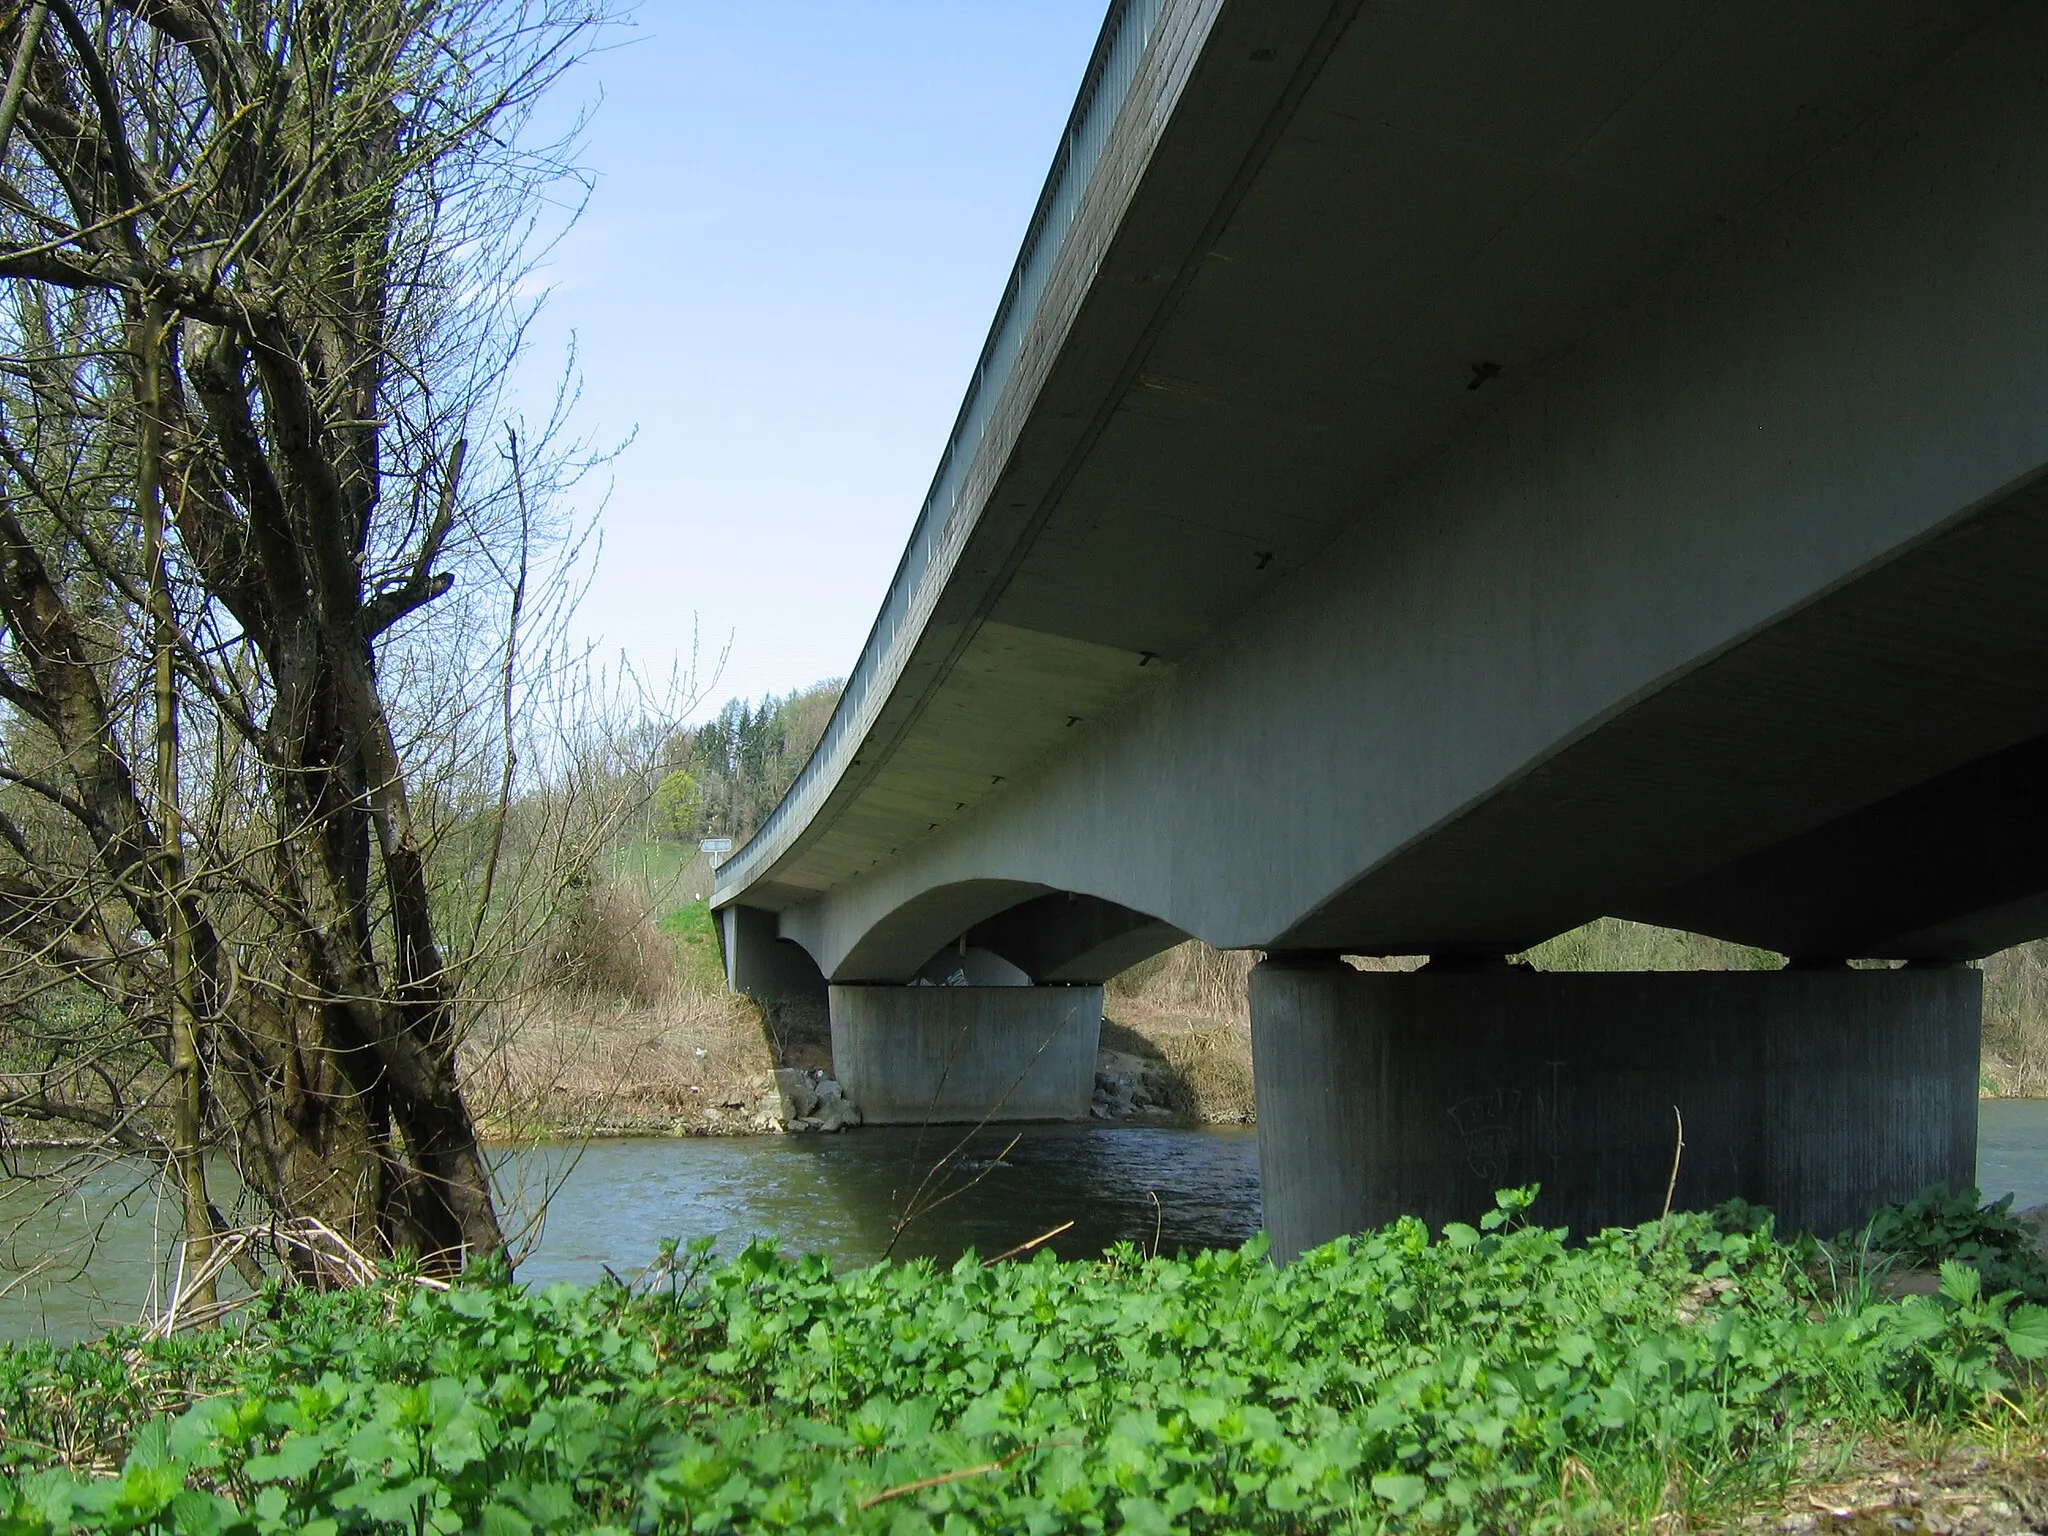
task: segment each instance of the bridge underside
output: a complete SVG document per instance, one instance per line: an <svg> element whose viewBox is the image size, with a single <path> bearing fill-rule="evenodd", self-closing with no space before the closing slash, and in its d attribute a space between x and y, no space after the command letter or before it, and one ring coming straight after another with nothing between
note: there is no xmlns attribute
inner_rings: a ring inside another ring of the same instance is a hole
<svg viewBox="0 0 2048 1536"><path fill-rule="evenodd" d="M2048 929L2048 830L2024 806L2032 762L2048 750L2048 492L2048 308L2037 301L2048 244L2048 105L2033 83L2048 64L2048 17L2019 7L1970 29L1943 9L1940 48L1885 78L1835 81L1862 115L1796 163L1773 151L1722 177L1683 255L1636 250L1628 276L1553 313L1549 343L1402 438L1385 395L1374 379L1441 314L1425 305L1367 323L1397 272L1464 272L1464 260L1582 276L1596 243L1630 227L1613 208L1560 248L1571 186L1598 175L1569 154L1480 236L1459 223L1461 190L1418 201L1393 144L1363 144L1338 110L1348 33L1148 340L1137 339L1030 543L1008 546L977 523L945 601L966 602L974 571L1011 574L967 613L931 617L952 658L907 704L895 738L859 748L846 801L727 901L761 908L836 981L903 980L979 924L1028 976L1084 981L1171 931L1229 946L1393 954L1514 951L1601 914L1637 917L1808 957L1973 958ZM1440 337L1443 358L1506 356L1512 291L1450 283L1499 338ZM1124 928L1095 961L1060 931L1069 893ZM1046 467L1029 417L991 501ZM1083 306L1066 350L1092 356L1115 328ZM1739 158L1746 135L1696 105L1712 152ZM1052 371L1043 431L1078 407ZM1524 73L1496 58L1499 90L1528 96ZM1114 246L1098 283L1118 289Z"/></svg>
<svg viewBox="0 0 2048 1536"><path fill-rule="evenodd" d="M2031 484L1886 561L1651 693L1276 930L1201 935L1245 947L1371 954L1509 954L1598 915L1622 916L1807 958L1973 959L2048 933L2048 821L2037 809L2048 766L2048 493ZM940 883L888 911L835 961L833 979L864 983L913 979L937 952L960 941L1000 956L1033 982L1101 982L1196 931L1111 899L1030 880L981 879ZM818 937L815 907L783 914L781 932ZM1291 793L1279 776L1245 795ZM1236 851L1249 864L1271 855L1252 842Z"/></svg>
<svg viewBox="0 0 2048 1536"><path fill-rule="evenodd" d="M1780 951L1802 966L1762 989L1716 1113L1795 1125L1817 1103L1858 1114L1933 1082L1947 1117L1924 1144L1888 1109L1880 1146L1836 1150L1888 1174L1958 1173L1964 1038L1975 1051L1975 983L1888 971L1836 1019L1800 978L1853 957L1950 964L2048 933L2048 825L2035 806L2048 761L2048 199L2048 13L2015 4L1638 8L1337 8L1223 4L1161 127L1104 166L1131 168L1117 217L1024 350L1038 369L990 429L948 570L890 689L804 824L756 850L720 903L785 952L813 991L931 980L946 951L1048 991L1095 983L1184 935L1319 964L1338 954L1429 954L1464 972L1603 914L1637 918ZM1649 1016L1555 999L1519 972L1490 973L1497 1009L1525 1008L1600 1074L1624 1072L1630 1030L1693 1061ZM1375 979L1369 1006L1329 971L1329 1038L1442 1032L1421 980ZM1802 1028L1855 1050L1849 1016L1876 1042L1925 1033L1932 1055L1886 1046L1861 1099L1782 1042ZM1339 1137L1323 1155L1469 1220L1465 1196L1384 1181L1375 1142ZM1453 1053L1472 1093L1505 1092L1506 1048L1477 1036ZM1254 1003L1263 1096L1275 1051L1314 1054L1315 1031L1279 1028ZM1820 1163L1761 1186L1821 1220ZM1405 1131L1398 1074L1453 1070L1392 1052L1382 1107ZM1575 1156L1642 1159L1643 1146L1585 1143ZM1758 1073L1813 1089L1763 1095ZM1328 1211L1378 1210L1354 1189Z"/></svg>
<svg viewBox="0 0 2048 1536"><path fill-rule="evenodd" d="M2048 931L2048 819L2034 812L2048 752L2048 496L2037 482L1930 536L1626 706L1427 838L1386 860L1275 937L1271 947L1381 953L1508 952L1550 935L1560 916L1618 915L1810 958L1974 959Z"/></svg>

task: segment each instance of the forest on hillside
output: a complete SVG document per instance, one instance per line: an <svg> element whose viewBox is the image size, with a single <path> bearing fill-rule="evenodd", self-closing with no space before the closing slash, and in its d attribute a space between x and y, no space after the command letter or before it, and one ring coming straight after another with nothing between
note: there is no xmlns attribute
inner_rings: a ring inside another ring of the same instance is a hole
<svg viewBox="0 0 2048 1536"><path fill-rule="evenodd" d="M739 847L775 808L817 746L840 695L842 680L832 679L755 702L731 699L708 722L671 733L657 757L659 780L654 792L653 812L656 832L673 838L730 837Z"/></svg>

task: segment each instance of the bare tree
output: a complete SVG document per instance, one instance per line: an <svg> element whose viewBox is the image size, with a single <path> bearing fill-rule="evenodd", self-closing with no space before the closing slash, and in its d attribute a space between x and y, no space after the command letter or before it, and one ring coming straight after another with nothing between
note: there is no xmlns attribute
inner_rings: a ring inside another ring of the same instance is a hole
<svg viewBox="0 0 2048 1536"><path fill-rule="evenodd" d="M536 562L553 550L545 508L567 460L506 433L500 389L523 325L516 286L564 164L557 150L518 148L533 104L590 35L601 0L32 0L0 24L8 77L0 108L0 741L0 983L14 1059L0 1116L62 1121L156 1157L178 1182L190 1244L202 1250L218 1217L202 1150L231 1152L245 1197L269 1214L316 1218L361 1250L417 1252L445 1268L502 1246L488 1180L455 1068L464 989L486 932L503 926L504 809L514 793L513 702Z"/></svg>

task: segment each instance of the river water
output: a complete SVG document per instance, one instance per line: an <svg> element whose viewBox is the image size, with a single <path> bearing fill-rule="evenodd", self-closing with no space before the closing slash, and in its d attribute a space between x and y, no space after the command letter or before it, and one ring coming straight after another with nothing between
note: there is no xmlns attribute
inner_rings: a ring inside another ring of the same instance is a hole
<svg viewBox="0 0 2048 1536"><path fill-rule="evenodd" d="M1259 1226L1258 1160L1254 1132L1146 1127L1035 1126L980 1133L962 1146L960 1130L871 1129L849 1135L623 1140L501 1153L495 1167L503 1207L528 1283L597 1280L607 1268L623 1276L648 1264L662 1238L710 1237L721 1254L770 1235L786 1248L827 1254L842 1266L870 1263L887 1253L951 1260L969 1248L991 1257L1072 1222L1044 1244L1066 1257L1094 1255L1120 1240L1169 1252L1240 1244ZM157 1260L176 1215L157 1206L143 1172L117 1164L103 1171L78 1197L37 1209L43 1187L24 1181L0 1185L0 1224L19 1229L0 1251L0 1339L78 1337L138 1316L161 1281ZM1979 1182L1989 1196L2013 1193L2020 1208L2048 1203L2048 1100L1985 1102L1981 1114Z"/></svg>

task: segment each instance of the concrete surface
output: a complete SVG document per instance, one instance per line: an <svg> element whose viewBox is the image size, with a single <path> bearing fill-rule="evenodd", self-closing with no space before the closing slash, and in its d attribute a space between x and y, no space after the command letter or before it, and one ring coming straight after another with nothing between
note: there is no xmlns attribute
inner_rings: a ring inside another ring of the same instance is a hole
<svg viewBox="0 0 2048 1536"><path fill-rule="evenodd" d="M867 1124L942 1123L1085 1119L1094 1082L1102 1012L1101 987L869 986L835 985L829 990L834 1073Z"/></svg>
<svg viewBox="0 0 2048 1536"><path fill-rule="evenodd" d="M944 516L923 518L829 735L770 824L721 868L715 904L816 963L866 1096L932 1103L949 1040L989 1038L969 1099L988 1099L1017 1036L979 1022L1057 989L886 987L925 975L1094 983L1183 937L1283 952L1497 956L1605 914L1659 922L1822 962L1857 956L1953 962L2048 933L2048 827L2035 804L2048 760L2048 312L2048 8L1986 0L1734 0L1729 5L1363 6L1352 0L1164 0L1087 184L1036 271L1029 324L985 357L943 468ZM1740 1193L1826 1228L1936 1176L1970 1177L1977 1001L1962 971L1663 977L1349 976L1262 969L1257 1065L1271 1217L1289 1244L1413 1208L1476 1216L1497 1184L1545 1176L1550 1220L1644 1220L1661 1200L1673 1101L1699 1115L1680 1199Z"/></svg>
<svg viewBox="0 0 2048 1536"><path fill-rule="evenodd" d="M827 983L816 964L804 949L791 940L780 937L774 915L756 908L734 905L719 909L717 931L729 990L771 1004L793 1001L824 1004Z"/></svg>
<svg viewBox="0 0 2048 1536"><path fill-rule="evenodd" d="M2048 931L2048 837L2027 810L2028 763L2048 750L2048 505L2032 484L2048 462L2048 309L2038 299L2048 248L2048 12L2027 6L1739 4L1707 12L1578 3L1532 11L1169 4L1158 34L1197 56L1145 67L1100 188L1092 188L1045 313L908 634L888 703L826 774L811 819L722 867L718 903L762 909L836 981L904 981L967 933L1038 979L1094 980L1185 933L1222 945L1390 953L1519 948L1602 913L1647 918L1802 955L1974 955ZM1036 902L1044 940L992 928ZM1098 903L1058 935L1050 899Z"/></svg>
<svg viewBox="0 0 2048 1536"><path fill-rule="evenodd" d="M1704 1209L1736 1196L1775 1210L1781 1227L1832 1234L1861 1224L1873 1208L1941 1180L1962 1189L1975 1175L1981 973L1969 968L1701 973L1360 972L1335 961L1295 963L1266 961L1252 972L1253 1041L1265 1223L1280 1259L1338 1235L1415 1213L1431 1224L1478 1221L1501 1187L1542 1184L1531 1219L1580 1232L1656 1219L1669 1186L1679 1114L1685 1131L1674 1208Z"/></svg>

